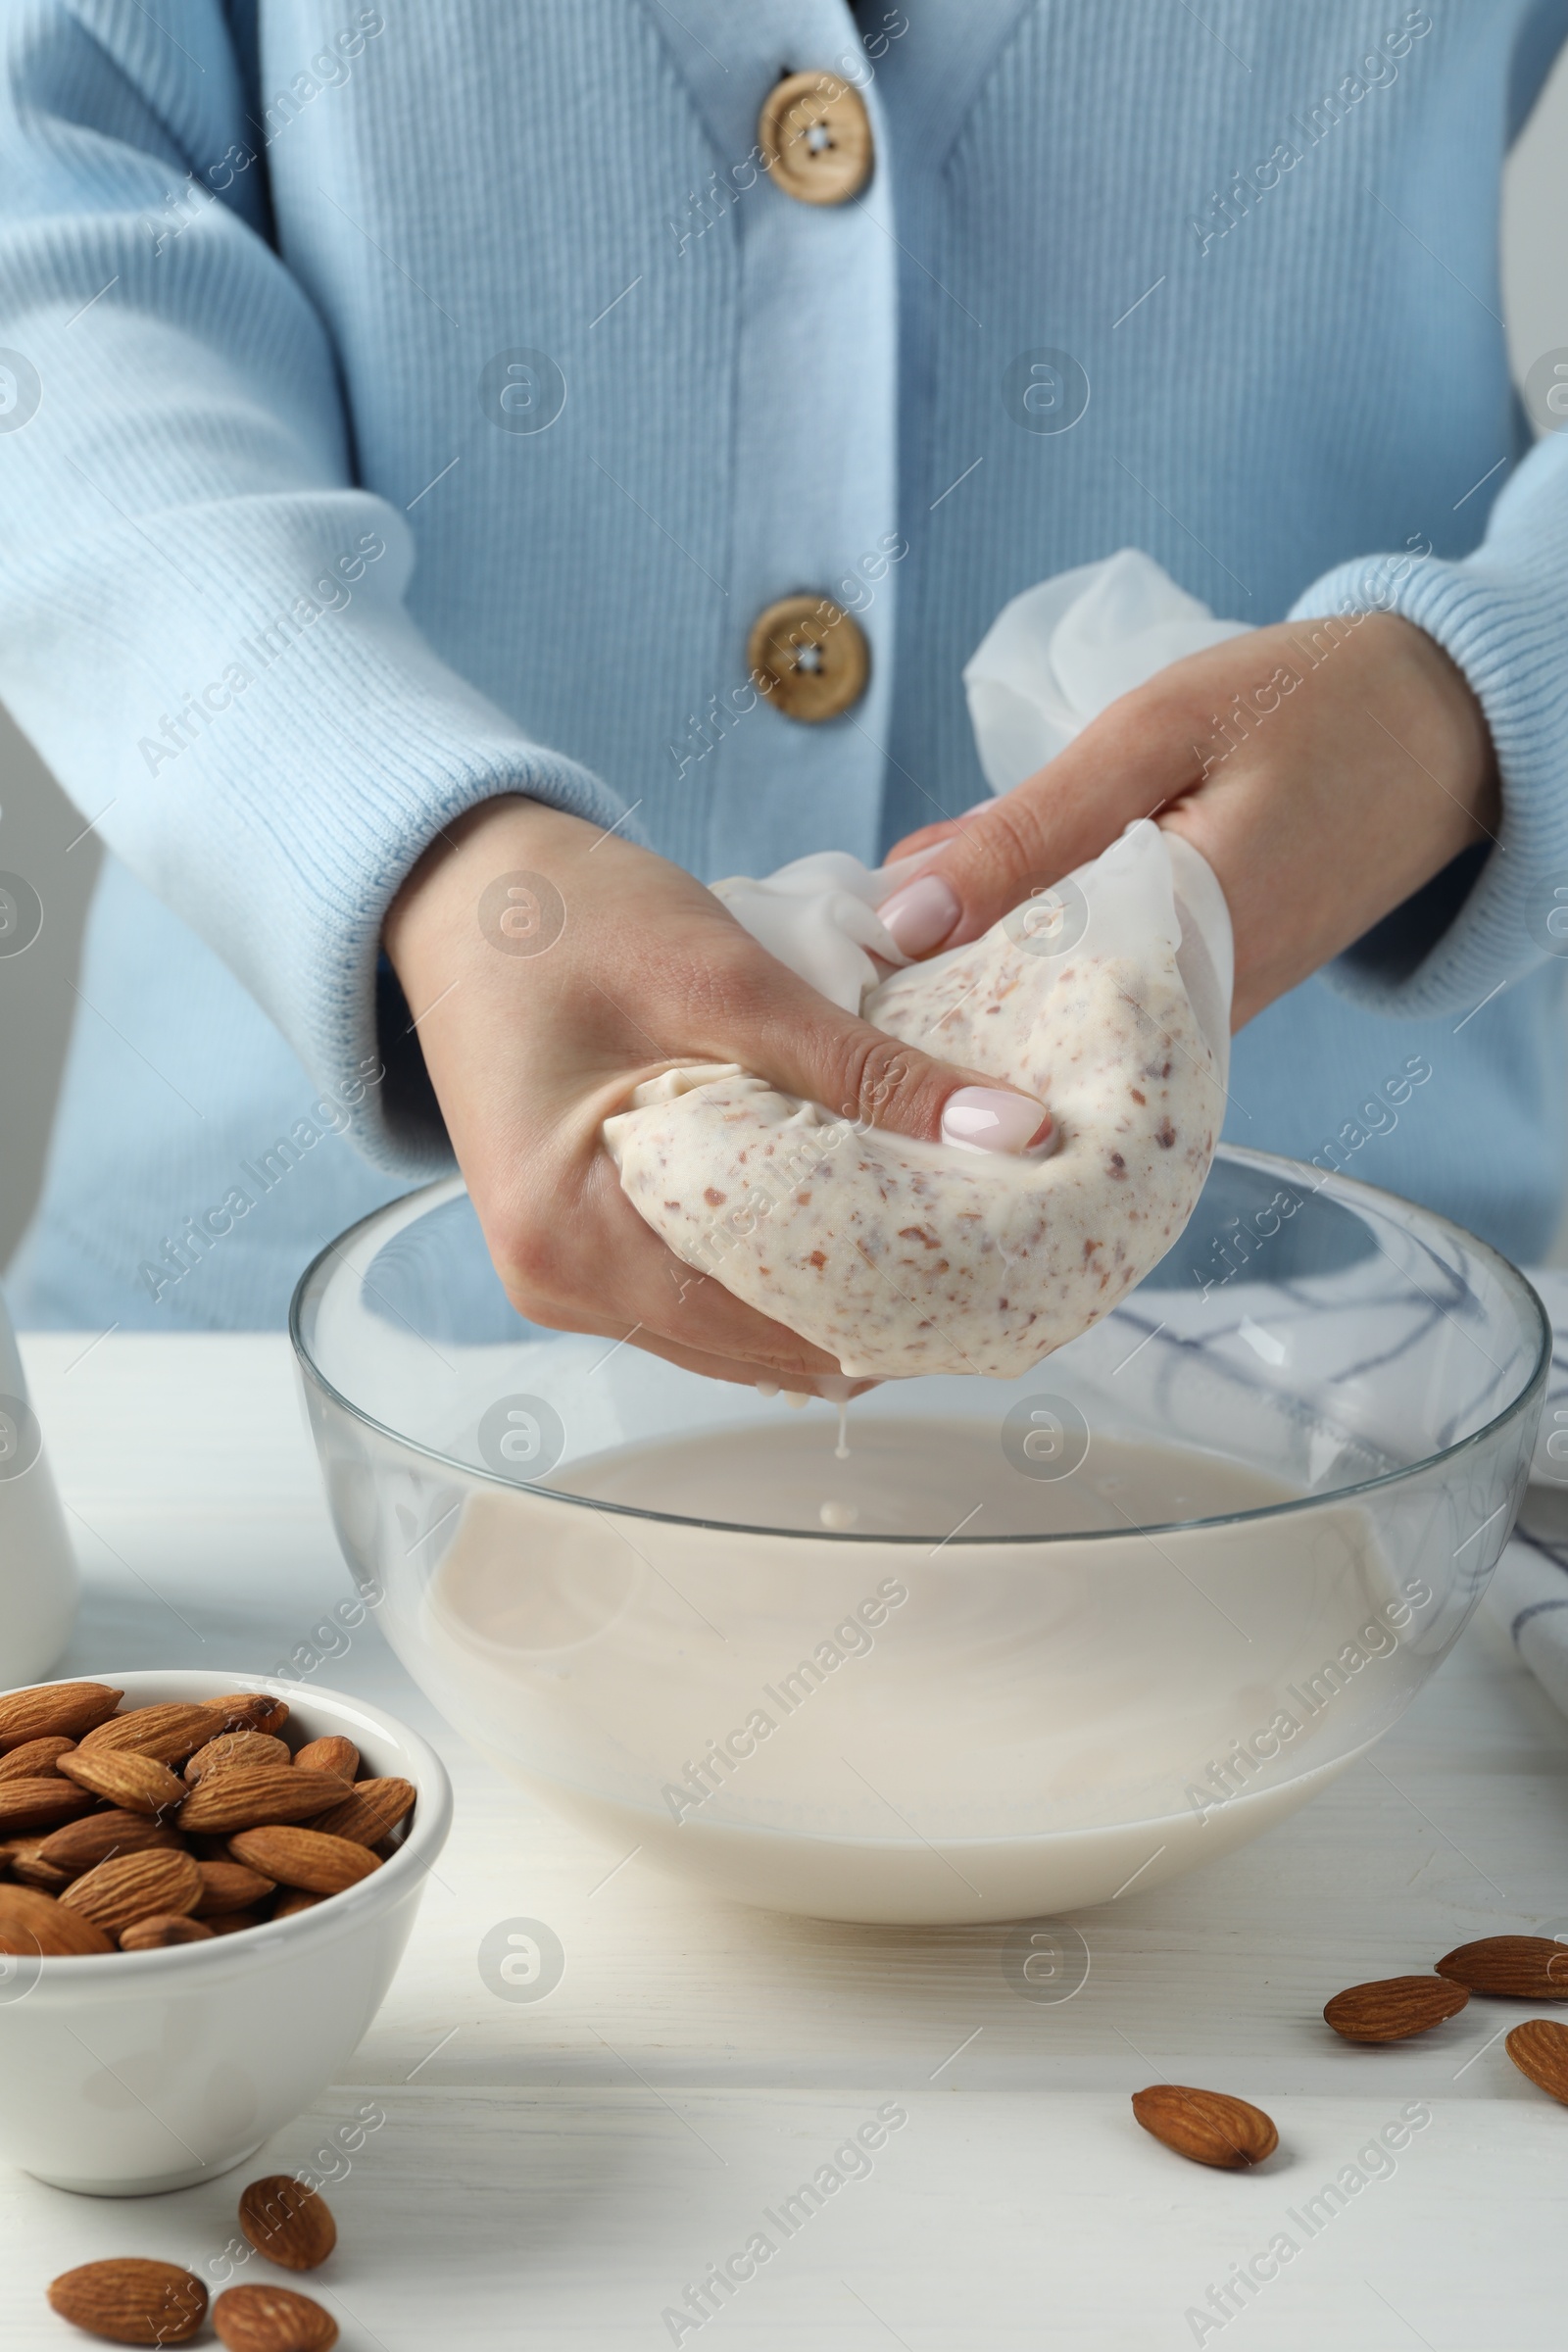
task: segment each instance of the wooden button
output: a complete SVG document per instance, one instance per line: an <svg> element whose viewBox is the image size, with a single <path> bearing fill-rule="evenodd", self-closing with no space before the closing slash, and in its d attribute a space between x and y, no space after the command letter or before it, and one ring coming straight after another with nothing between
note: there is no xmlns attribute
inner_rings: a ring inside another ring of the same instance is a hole
<svg viewBox="0 0 1568 2352"><path fill-rule="evenodd" d="M868 114L858 91L836 74L819 71L791 74L777 83L765 99L759 120L759 144L765 166L781 190L803 204L838 206L858 194L871 177L875 148Z"/></svg>
<svg viewBox="0 0 1568 2352"><path fill-rule="evenodd" d="M860 627L846 611L829 598L802 594L783 599L766 608L755 620L747 646L748 666L760 692L786 716L801 723L814 723L835 717L853 706L862 695L869 675L869 649Z"/></svg>

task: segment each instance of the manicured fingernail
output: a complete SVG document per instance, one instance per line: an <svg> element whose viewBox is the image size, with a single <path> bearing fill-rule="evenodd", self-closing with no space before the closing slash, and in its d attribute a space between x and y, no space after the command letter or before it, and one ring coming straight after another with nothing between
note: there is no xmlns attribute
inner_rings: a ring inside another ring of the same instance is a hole
<svg viewBox="0 0 1568 2352"><path fill-rule="evenodd" d="M1012 1092L968 1086L950 1096L942 1113L941 1132L943 1142L960 1149L1014 1154L1040 1150L1052 1134L1052 1116L1037 1100Z"/></svg>
<svg viewBox="0 0 1568 2352"><path fill-rule="evenodd" d="M876 911L902 953L914 958L939 945L956 925L962 908L951 886L937 874L922 874L894 894Z"/></svg>

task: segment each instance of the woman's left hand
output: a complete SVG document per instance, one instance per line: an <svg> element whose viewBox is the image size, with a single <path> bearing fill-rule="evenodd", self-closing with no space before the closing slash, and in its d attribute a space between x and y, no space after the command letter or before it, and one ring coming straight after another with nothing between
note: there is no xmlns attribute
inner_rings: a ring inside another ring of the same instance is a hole
<svg viewBox="0 0 1568 2352"><path fill-rule="evenodd" d="M1102 711L1055 760L1001 799L901 841L891 858L950 842L943 858L879 909L906 953L918 957L973 940L1017 904L1105 849L1133 819L1153 816L1200 850L1223 885L1236 932L1236 1028L1357 940L1471 844L1494 837L1500 809L1494 754L1483 712L1461 672L1426 632L1391 613L1268 626L1175 663Z"/></svg>

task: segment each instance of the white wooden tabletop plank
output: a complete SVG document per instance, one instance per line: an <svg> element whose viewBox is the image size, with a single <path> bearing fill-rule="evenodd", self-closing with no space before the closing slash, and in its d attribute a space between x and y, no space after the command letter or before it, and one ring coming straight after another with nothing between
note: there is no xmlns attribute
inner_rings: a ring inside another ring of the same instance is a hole
<svg viewBox="0 0 1568 2352"><path fill-rule="evenodd" d="M299 2282L337 2313L346 2350L579 2345L650 2352L676 2339L662 2314L760 2232L772 2250L683 2344L859 2352L891 2341L914 2352L1174 2351L1199 2341L1262 2352L1529 2351L1562 2343L1560 2222L1565 2118L1544 2103L1440 2102L1396 2155L1380 2138L1407 2102L1391 2088L1277 2102L1282 2150L1252 2176L1228 2176L1182 2164L1136 2129L1122 2099L1109 2093L912 2093L887 2081L858 2094L683 2092L667 2108L629 2092L386 2089L377 2099L386 2119L329 2192L341 2249L322 2273ZM217 2285L227 2277L234 2180L150 2200L71 2199L14 2176L0 2180L0 2230L13 2253L0 2276L4 2341L29 2352L64 2340L32 2285L51 2266L134 2250L187 2263ZM310 2164L328 2128L362 2104L335 2093L270 2143L269 2164ZM840 2152L882 2105L907 2116L858 2178ZM1273 2246L1276 2268L1225 2318L1208 2293ZM827 2163L844 2180L817 2208L798 2193Z"/></svg>
<svg viewBox="0 0 1568 2352"><path fill-rule="evenodd" d="M793 1921L715 1902L598 1845L495 1774L438 1722L370 1624L312 1678L384 1702L433 1736L455 1774L458 1819L393 1991L336 2088L232 2180L158 2200L101 2204L0 2176L1 2243L25 2253L0 2266L7 2344L64 2341L39 2293L52 2272L104 2251L219 2252L241 2179L308 2159L323 2129L372 2098L388 2115L333 2196L346 2243L332 2267L346 2345L667 2344L661 2312L881 2101L898 2100L910 2123L697 2334L739 2345L821 2344L1172 2346L1200 2340L1186 2313L1410 2101L1430 2105L1434 2122L1267 2285L1205 2343L1521 2352L1561 2342L1557 2204L1568 2170L1568 2115L1522 2082L1492 2037L1519 2012L1479 2002L1435 2034L1394 2050L1352 2050L1321 2024L1323 1999L1348 1982L1420 1968L1467 1937L1568 1916L1568 1728L1489 1623L1480 1619L1388 1740L1299 1816L1206 1870L1077 1920L1091 1955L1083 1988L1054 2006L1018 1997L1002 1970L1003 1929L915 1932ZM326 1519L285 1342L269 1336L162 1339L34 1336L24 1352L88 1583L68 1671L163 1664L272 1670L350 1588ZM1241 2180L1185 2166L1136 2130L1127 2096L1160 2075L1239 2091L1275 2114L1285 2145L1268 2167ZM564 1981L535 2006L498 1999L480 1979L476 1951L488 1928L514 1915L546 1921L565 1947Z"/></svg>

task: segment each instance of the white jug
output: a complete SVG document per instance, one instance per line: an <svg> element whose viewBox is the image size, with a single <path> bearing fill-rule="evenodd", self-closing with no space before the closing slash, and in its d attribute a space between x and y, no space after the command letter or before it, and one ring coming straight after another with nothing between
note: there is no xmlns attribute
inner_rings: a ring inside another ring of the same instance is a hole
<svg viewBox="0 0 1568 2352"><path fill-rule="evenodd" d="M0 1690L44 1679L65 1648L72 1632L78 1592L77 1571L35 1413L28 1402L24 1374L4 1299L0 1294Z"/></svg>

